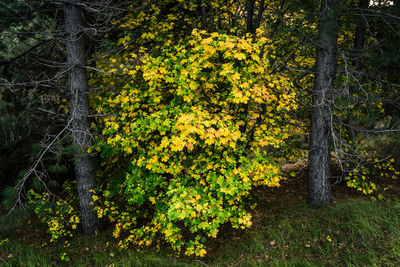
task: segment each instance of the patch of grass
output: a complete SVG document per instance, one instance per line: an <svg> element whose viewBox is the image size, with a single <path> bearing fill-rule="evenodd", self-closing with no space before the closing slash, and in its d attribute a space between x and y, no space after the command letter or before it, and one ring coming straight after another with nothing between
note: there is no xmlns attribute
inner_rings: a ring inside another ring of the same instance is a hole
<svg viewBox="0 0 400 267"><path fill-rule="evenodd" d="M77 234L70 242L70 247L65 249L62 243L47 245L49 236L45 234L45 226L38 221L32 221L28 214L20 215L23 213L13 215L12 217L0 216L0 222L6 222L8 225L0 225L0 266L107 266L177 266L181 267L192 266L199 266L193 259L183 260L171 255L164 254L163 251L143 250L134 249L122 250L118 248L110 231L105 231L100 234L93 236L88 236L81 234ZM61 261L61 255L67 251L68 253L69 261ZM19 223L23 217L25 220L25 224ZM15 222L15 224L8 224L8 222Z"/></svg>
<svg viewBox="0 0 400 267"><path fill-rule="evenodd" d="M156 252L149 250L120 250L116 247L110 232L105 232L94 237L76 236L71 242L70 262L65 263L59 260L63 249L61 245L52 247L47 246L43 248L39 245L32 245L21 240L21 235L10 235L9 241L0 246L0 265L11 266L47 266L51 265L80 266L107 266L111 264L119 266L272 266L400 266L400 221L399 216L400 206L381 202L372 202L365 200L347 200L332 206L321 209L308 208L304 205L298 205L285 208L273 214L266 210L262 222L251 229L238 234L231 232L221 233L220 237L209 245L212 249L204 259L182 258L167 256L164 251Z"/></svg>
<svg viewBox="0 0 400 267"><path fill-rule="evenodd" d="M69 255L70 261L61 261L60 256L65 250L61 245L53 247L46 247L42 248L38 246L34 246L18 241L11 240L0 246L0 266L90 266L121 266L178 266L182 267L191 266L199 266L194 263L186 262L180 259L164 255L160 252L128 250L123 250L113 247L103 249L105 243L100 243L101 237L95 237L86 247L85 240L78 238L72 241L73 250ZM78 243L83 241L85 243Z"/></svg>
<svg viewBox="0 0 400 267"><path fill-rule="evenodd" d="M400 265L400 231L399 208L390 204L380 203L363 200L349 200L345 202L321 209L309 208L301 205L283 210L281 214L274 216L266 216L262 225L235 242L222 245L214 255L209 259L213 266L239 265L248 266L373 266L381 265L394 266Z"/></svg>

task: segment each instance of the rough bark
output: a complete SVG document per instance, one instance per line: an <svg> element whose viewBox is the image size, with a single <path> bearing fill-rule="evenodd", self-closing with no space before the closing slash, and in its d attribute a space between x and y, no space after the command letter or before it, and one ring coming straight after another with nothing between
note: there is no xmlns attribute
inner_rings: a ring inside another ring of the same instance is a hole
<svg viewBox="0 0 400 267"><path fill-rule="evenodd" d="M355 67L355 70L360 71L362 66L362 55L364 47L365 42L366 28L367 25L365 16L363 15L365 11L369 6L369 0L360 0L359 3L359 9L360 16L359 16L357 25L355 33L354 46L354 55L355 57L353 63Z"/></svg>
<svg viewBox="0 0 400 267"><path fill-rule="evenodd" d="M319 36L316 60L316 68L313 92L313 102L311 120L311 126L309 152L307 204L314 206L321 206L329 204L332 202L330 183L330 149L332 104L333 98L333 86L336 69L336 61L337 39L339 23L339 0L322 0L318 26Z"/></svg>
<svg viewBox="0 0 400 267"><path fill-rule="evenodd" d="M255 0L248 0L246 4L247 14L246 20L247 30L248 33L253 33L255 32L254 25L254 18L253 20L254 14Z"/></svg>
<svg viewBox="0 0 400 267"><path fill-rule="evenodd" d="M67 63L69 71L70 114L71 124L71 128L74 146L76 146L75 165L75 173L77 181L78 192L80 209L82 217L82 225L83 229L86 234L92 234L100 230L100 222L93 208L92 201L92 194L90 190L95 188L95 184L93 164L93 160L90 155L86 152L91 144L91 138L89 130L90 126L88 117L89 113L87 73L84 67L86 62L85 57L85 50L82 27L82 11L79 6L80 0L69 0L69 2L64 4L65 28L67 36Z"/></svg>

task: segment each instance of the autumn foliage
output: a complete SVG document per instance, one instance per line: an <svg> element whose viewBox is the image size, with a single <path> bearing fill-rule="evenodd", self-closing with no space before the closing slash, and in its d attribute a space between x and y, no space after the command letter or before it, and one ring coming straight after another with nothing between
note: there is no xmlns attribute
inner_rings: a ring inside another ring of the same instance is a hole
<svg viewBox="0 0 400 267"><path fill-rule="evenodd" d="M218 32L210 33L194 30L192 35L173 46L165 45L159 53L144 55L141 65L132 70L126 70L123 75L126 83L118 94L104 98L97 108L99 112L113 114L104 119L102 133L105 139L97 144L96 150L106 151L103 158L119 156L129 160L128 168L121 170L123 179L109 179L105 189L96 198L99 202L98 214L115 222L114 237L122 236L120 245L124 247L131 243L149 245L162 238L178 251L184 248L187 255L195 254L202 257L206 252L204 245L205 237L216 237L221 226L228 222L235 228L245 228L251 225L249 207L253 204L248 201L251 189L258 185L278 186L281 178L277 159L280 149L293 130L288 114L296 108L291 84L285 77L270 73L266 56L268 51L267 39L260 36L255 43L250 36L242 38Z"/></svg>

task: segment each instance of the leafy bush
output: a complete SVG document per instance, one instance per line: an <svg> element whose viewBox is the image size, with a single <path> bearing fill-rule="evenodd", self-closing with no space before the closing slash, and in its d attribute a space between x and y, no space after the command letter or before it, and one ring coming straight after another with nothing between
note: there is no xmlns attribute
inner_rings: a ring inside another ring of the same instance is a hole
<svg viewBox="0 0 400 267"><path fill-rule="evenodd" d="M58 199L56 202L48 201L55 196L50 196L49 193L38 193L31 189L28 193L28 200L30 205L34 207L34 211L43 223L47 224L47 231L51 237L50 242L54 242L64 240L64 250L60 256L62 260L69 261L69 257L67 254L68 248L70 244L68 239L73 236L73 233L77 228L80 223L80 211L76 208L77 202L77 195L73 187L73 182L66 181L63 186L64 194L68 197L64 200Z"/></svg>
<svg viewBox="0 0 400 267"><path fill-rule="evenodd" d="M221 226L228 222L235 228L247 228L252 224L249 209L253 202L248 202L252 188L259 185L278 186L281 176L277 159L294 129L289 113L296 108L290 82L279 74L273 74L269 71L267 56L259 57L268 53L267 39L259 35L257 44L249 37L241 38L221 33L210 33L194 30L192 35L172 47L168 43L156 54L147 54L142 58L143 65L124 68L124 86L118 94L102 98L97 108L98 113L112 114L103 119L103 138L93 149L101 151L106 165L113 166L120 161L128 161L128 168L119 170L124 174L109 180L94 200L99 201L98 214L115 223L114 237L121 238L120 246L125 247L131 243L142 245L150 245L161 238L171 245L178 253L184 247L185 254L203 256L206 252L204 244L207 237L216 237Z"/></svg>

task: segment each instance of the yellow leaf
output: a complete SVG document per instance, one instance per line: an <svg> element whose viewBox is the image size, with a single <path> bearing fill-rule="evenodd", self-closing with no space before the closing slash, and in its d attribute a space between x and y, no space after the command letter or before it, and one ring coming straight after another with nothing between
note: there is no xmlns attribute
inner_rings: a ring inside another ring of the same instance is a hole
<svg viewBox="0 0 400 267"><path fill-rule="evenodd" d="M199 255L200 257L204 257L206 253L207 253L205 249L201 249Z"/></svg>
<svg viewBox="0 0 400 267"><path fill-rule="evenodd" d="M240 74L236 72L237 73L235 73L231 76L232 80L234 80L235 81L240 79Z"/></svg>

